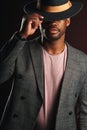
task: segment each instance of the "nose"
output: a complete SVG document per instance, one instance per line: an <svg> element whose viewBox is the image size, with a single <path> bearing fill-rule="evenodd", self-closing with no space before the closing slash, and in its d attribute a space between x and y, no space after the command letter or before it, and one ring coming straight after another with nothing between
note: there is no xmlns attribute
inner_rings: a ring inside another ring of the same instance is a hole
<svg viewBox="0 0 87 130"><path fill-rule="evenodd" d="M43 27L44 27L57 26L58 24L58 22L56 21L47 21L43 22Z"/></svg>
<svg viewBox="0 0 87 130"><path fill-rule="evenodd" d="M59 26L60 22L61 21L51 21L47 23L47 26L51 27L49 26L55 26L55 27Z"/></svg>
<svg viewBox="0 0 87 130"><path fill-rule="evenodd" d="M50 25L57 25L57 22L55 21L48 21L47 24Z"/></svg>

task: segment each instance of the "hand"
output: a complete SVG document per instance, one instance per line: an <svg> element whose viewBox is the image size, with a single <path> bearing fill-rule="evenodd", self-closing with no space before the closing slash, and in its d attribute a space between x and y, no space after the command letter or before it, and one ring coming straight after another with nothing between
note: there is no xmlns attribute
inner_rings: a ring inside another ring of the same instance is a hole
<svg viewBox="0 0 87 130"><path fill-rule="evenodd" d="M33 14L29 14L23 17L22 19L20 31L19 31L21 36L26 39L27 38L35 33L35 32L43 21L43 16L40 15L36 13L31 13Z"/></svg>

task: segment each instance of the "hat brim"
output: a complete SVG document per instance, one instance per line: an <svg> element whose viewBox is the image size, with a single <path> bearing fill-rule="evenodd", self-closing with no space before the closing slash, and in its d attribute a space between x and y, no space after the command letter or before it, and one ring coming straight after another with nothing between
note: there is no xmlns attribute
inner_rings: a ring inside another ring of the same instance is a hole
<svg viewBox="0 0 87 130"><path fill-rule="evenodd" d="M24 12L28 14L28 13L33 12L37 13L43 16L44 18L44 20L48 21L61 20L67 18L73 17L74 16L80 12L83 6L82 2L78 1L80 2L72 1L72 6L68 9L62 12L54 13L50 12L52 13L46 12L36 8L35 5L36 7L36 2L32 2L25 5L24 8Z"/></svg>

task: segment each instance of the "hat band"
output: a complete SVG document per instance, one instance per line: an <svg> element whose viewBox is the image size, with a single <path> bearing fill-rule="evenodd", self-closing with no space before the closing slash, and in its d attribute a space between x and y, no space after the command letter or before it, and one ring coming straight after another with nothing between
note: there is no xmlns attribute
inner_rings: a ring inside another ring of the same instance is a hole
<svg viewBox="0 0 87 130"><path fill-rule="evenodd" d="M62 5L56 6L44 6L39 4L41 3L37 3L37 9L39 9L46 12L54 13L58 12L56 13L64 11L68 9L72 6L72 4L69 0L68 2Z"/></svg>

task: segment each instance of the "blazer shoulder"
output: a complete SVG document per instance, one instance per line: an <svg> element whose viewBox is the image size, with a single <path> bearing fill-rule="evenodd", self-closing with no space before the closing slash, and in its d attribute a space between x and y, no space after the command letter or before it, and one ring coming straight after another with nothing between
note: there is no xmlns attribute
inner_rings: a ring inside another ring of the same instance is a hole
<svg viewBox="0 0 87 130"><path fill-rule="evenodd" d="M74 47L67 43L68 48L71 53L72 53L74 57L78 57L77 56L81 58L78 60L83 59L84 61L84 58L87 63L87 54L84 52Z"/></svg>
<svg viewBox="0 0 87 130"><path fill-rule="evenodd" d="M82 67L83 69L84 67L86 72L87 68L87 54L80 50L74 47L69 44L67 44L68 48L68 54L73 61L74 59L74 63L75 63Z"/></svg>

